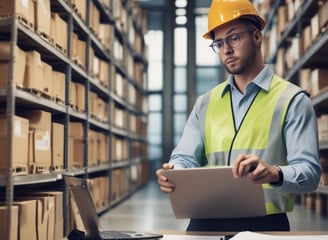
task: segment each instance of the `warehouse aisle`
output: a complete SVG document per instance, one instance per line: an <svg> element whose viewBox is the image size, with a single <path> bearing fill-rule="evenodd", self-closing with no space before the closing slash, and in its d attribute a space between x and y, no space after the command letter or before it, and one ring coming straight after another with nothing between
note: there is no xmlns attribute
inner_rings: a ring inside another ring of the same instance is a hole
<svg viewBox="0 0 328 240"><path fill-rule="evenodd" d="M160 191L158 187L157 182L153 180L121 204L101 216L100 220L103 227L106 228L118 230L135 230L150 231L173 230L185 230L188 223L188 219L175 219L170 204L168 196ZM289 218L291 226L291 230L298 231L313 231L328 230L328 217L322 217L310 210L296 204L294 211L289 214Z"/></svg>

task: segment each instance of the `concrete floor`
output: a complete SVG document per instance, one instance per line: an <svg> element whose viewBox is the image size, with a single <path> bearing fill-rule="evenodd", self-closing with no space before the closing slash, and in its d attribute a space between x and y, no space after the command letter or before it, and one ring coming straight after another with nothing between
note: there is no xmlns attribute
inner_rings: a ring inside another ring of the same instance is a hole
<svg viewBox="0 0 328 240"><path fill-rule="evenodd" d="M111 230L127 230L150 231L169 231L173 230L181 231L185 230L189 221L188 219L176 219L172 211L168 195L160 191L158 187L157 183L154 179L134 194L128 199L123 202L100 217L100 221L103 228ZM294 211L288 215L292 231L328 231L328 217L323 217L300 205L296 205Z"/></svg>

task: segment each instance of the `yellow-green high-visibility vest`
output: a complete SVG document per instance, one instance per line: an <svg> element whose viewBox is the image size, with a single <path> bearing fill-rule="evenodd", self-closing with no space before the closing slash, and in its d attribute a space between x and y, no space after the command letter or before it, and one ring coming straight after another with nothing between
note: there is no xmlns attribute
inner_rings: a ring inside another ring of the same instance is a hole
<svg viewBox="0 0 328 240"><path fill-rule="evenodd" d="M204 121L205 146L205 150L207 161L207 165L229 165L236 159L239 154L256 154L261 159L271 165L287 165L287 155L283 135L284 122L289 105L294 96L302 91L299 87L274 75L270 87L269 91L259 90L254 100L251 104L238 129L235 128L233 114L230 91L227 91L222 97L222 92L227 83L220 84L211 91ZM291 211L294 204L294 195L280 192L268 184L263 184L266 203L267 214L277 213Z"/></svg>

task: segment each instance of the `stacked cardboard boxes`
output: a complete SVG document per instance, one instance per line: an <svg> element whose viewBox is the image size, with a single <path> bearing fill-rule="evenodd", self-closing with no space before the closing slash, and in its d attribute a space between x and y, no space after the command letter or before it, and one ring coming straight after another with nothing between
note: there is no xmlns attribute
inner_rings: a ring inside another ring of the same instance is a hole
<svg viewBox="0 0 328 240"><path fill-rule="evenodd" d="M78 168L82 168L84 165L84 146L85 148L84 139L84 133L83 124L80 122L70 122L69 129L69 139L68 144L69 142L68 159L68 169Z"/></svg>
<svg viewBox="0 0 328 240"><path fill-rule="evenodd" d="M31 173L46 172L50 172L51 160L51 113L45 111L37 110L30 110L32 111L25 112L24 116L29 119L29 152L28 165Z"/></svg>
<svg viewBox="0 0 328 240"><path fill-rule="evenodd" d="M28 154L29 132L29 120L18 116L14 116L12 126L12 132L8 132L8 117L4 116L0 116L0 152L3 154L0 154L0 175L6 175L10 164L15 174L28 174ZM10 149L12 158L10 163L8 158L8 154L7 150L10 144L12 149ZM16 150L19 145L19 151ZM10 139L11 143L8 142Z"/></svg>
<svg viewBox="0 0 328 240"><path fill-rule="evenodd" d="M25 24L32 29L33 29L34 25L35 25L34 14L34 1L32 0L14 0L16 1L8 0L2 0L0 3L0 16L2 17L15 16L20 19L21 19L21 22Z"/></svg>

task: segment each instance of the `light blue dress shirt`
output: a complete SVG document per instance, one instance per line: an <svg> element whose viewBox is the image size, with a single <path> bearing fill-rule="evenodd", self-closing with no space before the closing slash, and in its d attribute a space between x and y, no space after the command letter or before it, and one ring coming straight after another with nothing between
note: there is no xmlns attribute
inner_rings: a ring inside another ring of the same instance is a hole
<svg viewBox="0 0 328 240"><path fill-rule="evenodd" d="M316 116L310 99L304 92L294 97L288 110L284 126L284 138L287 150L287 155L288 165L281 168L284 178L283 185L274 187L283 192L296 193L294 194L312 191L316 189L318 185L322 171L319 160L319 154ZM170 163L174 164L174 168L183 168L200 167L200 159L204 157L204 142L202 138L198 116L202 107L207 106L202 101L203 99L201 95L198 99L186 123L183 133L178 144L171 154ZM251 103L259 90L262 89L268 92L274 72L269 66L265 66L255 79L246 86L244 95L236 88L232 76L229 77L227 84L222 94L224 94L231 89L232 103L236 129L238 128Z"/></svg>

